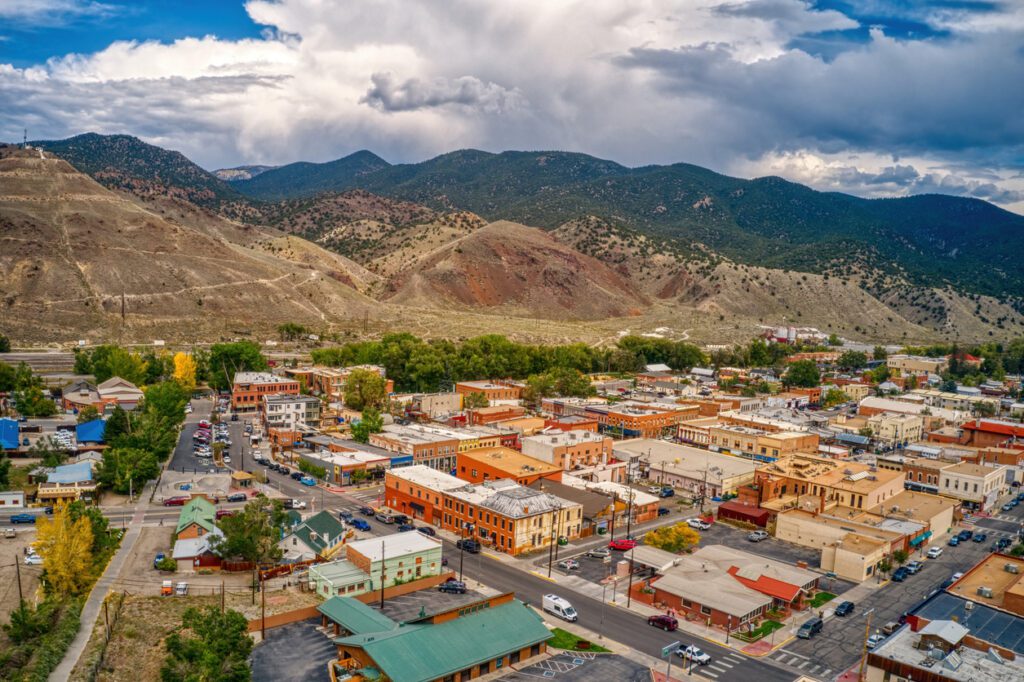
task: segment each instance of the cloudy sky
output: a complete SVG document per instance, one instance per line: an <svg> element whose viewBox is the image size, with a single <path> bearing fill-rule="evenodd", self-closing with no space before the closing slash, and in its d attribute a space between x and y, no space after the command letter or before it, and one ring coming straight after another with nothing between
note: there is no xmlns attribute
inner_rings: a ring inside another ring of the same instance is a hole
<svg viewBox="0 0 1024 682"><path fill-rule="evenodd" d="M686 161L744 177L775 174L820 188L876 197L938 191L984 198L1024 214L1024 2L1014 0L252 0L0 0L0 139L20 140L24 127L35 140L90 132L134 134L151 143L179 150L207 168L301 160L324 161L367 147L392 162L416 161L459 148L574 150L634 165Z"/></svg>

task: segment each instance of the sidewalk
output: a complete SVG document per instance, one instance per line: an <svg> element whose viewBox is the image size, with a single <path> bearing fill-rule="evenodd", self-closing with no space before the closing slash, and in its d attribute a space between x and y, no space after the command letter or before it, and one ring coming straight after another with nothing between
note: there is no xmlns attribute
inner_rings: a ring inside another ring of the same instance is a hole
<svg viewBox="0 0 1024 682"><path fill-rule="evenodd" d="M110 587L116 580L141 531L144 513L149 506L149 498L156 485L151 481L145 485L136 502L132 519L117 551L108 564L104 572L94 586L82 610L80 627L74 639L65 654L61 662L48 678L50 682L60 682L69 679L71 672L87 645L100 612L104 600Z"/></svg>

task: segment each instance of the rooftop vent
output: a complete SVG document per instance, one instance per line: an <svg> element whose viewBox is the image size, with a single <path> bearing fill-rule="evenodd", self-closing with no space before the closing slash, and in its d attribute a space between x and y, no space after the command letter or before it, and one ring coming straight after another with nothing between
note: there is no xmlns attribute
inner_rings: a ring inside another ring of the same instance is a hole
<svg viewBox="0 0 1024 682"><path fill-rule="evenodd" d="M1020 570L1018 565L1013 563L1008 563L1004 565L1004 571L1010 573L1015 574L1019 574Z"/></svg>
<svg viewBox="0 0 1024 682"><path fill-rule="evenodd" d="M982 597L991 599L993 595L993 592L991 588L986 586L981 586L977 588L977 594Z"/></svg>

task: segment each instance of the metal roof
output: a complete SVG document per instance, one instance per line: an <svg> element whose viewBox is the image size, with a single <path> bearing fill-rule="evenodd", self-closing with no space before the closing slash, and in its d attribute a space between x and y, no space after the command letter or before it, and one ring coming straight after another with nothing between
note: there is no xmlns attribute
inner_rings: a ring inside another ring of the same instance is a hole
<svg viewBox="0 0 1024 682"><path fill-rule="evenodd" d="M547 640L552 636L538 614L517 599L499 606L481 609L441 623L411 623L382 631L334 639L337 644L360 647L371 657L381 671L392 679L404 682L430 682L497 658L512 651L520 650Z"/></svg>
<svg viewBox="0 0 1024 682"><path fill-rule="evenodd" d="M991 607L979 602L973 602L942 591L915 611L914 614L930 620L952 620L955 616L960 624L968 628L974 637L1024 655L1024 618L1008 612Z"/></svg>
<svg viewBox="0 0 1024 682"><path fill-rule="evenodd" d="M105 427L105 421L102 419L96 419L76 425L76 440L81 443L99 443L104 441Z"/></svg>
<svg viewBox="0 0 1024 682"><path fill-rule="evenodd" d="M0 449L4 449L13 450L19 448L19 427L18 422L12 419L4 418L0 420Z"/></svg>
<svg viewBox="0 0 1024 682"><path fill-rule="evenodd" d="M329 619L356 635L367 633L383 633L397 628L398 624L387 616L359 601L349 597L340 597L336 596L317 606L317 610Z"/></svg>

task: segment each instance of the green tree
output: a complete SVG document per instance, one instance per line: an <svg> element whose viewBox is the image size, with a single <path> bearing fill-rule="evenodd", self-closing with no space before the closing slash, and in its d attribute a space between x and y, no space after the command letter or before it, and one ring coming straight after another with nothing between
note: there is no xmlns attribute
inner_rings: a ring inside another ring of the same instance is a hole
<svg viewBox="0 0 1024 682"><path fill-rule="evenodd" d="M827 345L834 347L838 347L842 345L842 341L836 333L831 333L827 340Z"/></svg>
<svg viewBox="0 0 1024 682"><path fill-rule="evenodd" d="M0 362L0 392L11 392L15 390L16 386L16 372L14 368L6 363Z"/></svg>
<svg viewBox="0 0 1024 682"><path fill-rule="evenodd" d="M246 341L216 344L211 347L209 357L207 361L208 371L207 379L211 387L220 390L226 390L232 387L235 373L249 371L264 371L268 369L266 358L262 355L260 346L256 342Z"/></svg>
<svg viewBox="0 0 1024 682"><path fill-rule="evenodd" d="M248 682L251 678L251 671L247 660L254 644L247 631L247 619L239 612L232 610L222 611L213 605L203 609L187 608L183 615L181 629L169 635L164 642L168 652L160 673L162 682Z"/></svg>
<svg viewBox="0 0 1024 682"><path fill-rule="evenodd" d="M346 406L352 409L361 411L370 408L378 410L383 408L386 397L386 381L380 374L374 371L365 369L353 369L345 380L344 389L344 401Z"/></svg>
<svg viewBox="0 0 1024 682"><path fill-rule="evenodd" d="M100 414L97 408L91 405L87 405L79 410L77 417L77 423L80 424L88 422L100 418Z"/></svg>
<svg viewBox="0 0 1024 682"><path fill-rule="evenodd" d="M880 345L876 345L872 352L872 359L878 361L883 361L887 359L887 352L885 348Z"/></svg>
<svg viewBox="0 0 1024 682"><path fill-rule="evenodd" d="M91 528L93 541L92 550L95 555L115 545L116 541L109 532L109 522L98 507L86 503L80 500L76 500L66 505L66 511L73 522L77 522L79 518L87 518Z"/></svg>
<svg viewBox="0 0 1024 682"><path fill-rule="evenodd" d="M9 338L5 334L0 333L0 353L6 353L10 352L11 346Z"/></svg>
<svg viewBox="0 0 1024 682"><path fill-rule="evenodd" d="M116 444L122 436L127 435L130 431L129 413L123 409L120 405L116 405L110 416L107 418L104 430L104 439L109 444Z"/></svg>
<svg viewBox="0 0 1024 682"><path fill-rule="evenodd" d="M287 514L279 501L273 501L265 497L257 497L246 504L241 511L233 515L225 517L218 522L223 536L211 537L211 548L219 556L225 559L236 559L258 563L265 563L277 561L284 554L278 544L287 520Z"/></svg>
<svg viewBox="0 0 1024 682"><path fill-rule="evenodd" d="M32 386L25 389L21 390L15 392L14 397L18 412L27 417L46 417L53 416L57 411L57 407L53 400L44 395L42 389L38 386Z"/></svg>
<svg viewBox="0 0 1024 682"><path fill-rule="evenodd" d="M822 398L822 406L828 408L850 401L850 396L838 388L830 388Z"/></svg>
<svg viewBox="0 0 1024 682"><path fill-rule="evenodd" d="M285 323L277 326L277 331L281 340L284 341L292 341L304 336L309 335L310 331L307 327L294 323Z"/></svg>
<svg viewBox="0 0 1024 682"><path fill-rule="evenodd" d="M473 392L463 396L463 405L464 409L474 409L488 407L490 403L489 400L483 392Z"/></svg>
<svg viewBox="0 0 1024 682"><path fill-rule="evenodd" d="M362 415L360 420L351 425L351 433L353 440L362 443L368 443L370 434L382 432L383 424L383 419L379 411L371 408L363 411Z"/></svg>
<svg viewBox="0 0 1024 682"><path fill-rule="evenodd" d="M899 549L894 551L892 555L893 561L898 565L903 565L909 558L909 553L903 549Z"/></svg>
<svg viewBox="0 0 1024 682"><path fill-rule="evenodd" d="M101 383L113 377L119 377L136 385L143 385L146 381L148 366L144 359L139 355L117 346L109 345L100 345L89 351L81 350L76 358L76 372L81 369L93 374L97 382Z"/></svg>
<svg viewBox="0 0 1024 682"><path fill-rule="evenodd" d="M141 491L146 481L156 478L160 471L160 466L156 456L150 451L134 447L112 447L104 451L102 464L99 470L98 481L118 493L125 494L133 490L137 493Z"/></svg>
<svg viewBox="0 0 1024 682"><path fill-rule="evenodd" d="M882 383L888 380L890 376L890 369L885 365L881 365L870 371L871 380L876 383Z"/></svg>
<svg viewBox="0 0 1024 682"><path fill-rule="evenodd" d="M29 447L28 456L31 458L39 459L43 466L48 467L55 467L64 463L67 458L67 453L57 445L52 437L46 436L38 439Z"/></svg>
<svg viewBox="0 0 1024 682"><path fill-rule="evenodd" d="M841 368L850 370L857 369L865 366L868 362L866 353L858 351L846 351L837 359L837 366Z"/></svg>
<svg viewBox="0 0 1024 682"><path fill-rule="evenodd" d="M820 373L815 362L811 360L800 360L791 363L783 377L783 382L788 386L806 387L807 388L818 386L820 382Z"/></svg>
<svg viewBox="0 0 1024 682"><path fill-rule="evenodd" d="M177 421L183 419L185 406L189 399L189 390L178 382L172 380L151 385L146 388L144 394L145 398L143 407L145 411L154 413L160 417Z"/></svg>
<svg viewBox="0 0 1024 682"><path fill-rule="evenodd" d="M7 490L10 485L10 474L12 463L10 459L4 453L0 453L0 490Z"/></svg>
<svg viewBox="0 0 1024 682"><path fill-rule="evenodd" d="M10 613L10 620L8 624L3 625L3 629L14 644L22 644L38 637L49 630L48 619L29 602L22 600L17 608Z"/></svg>

